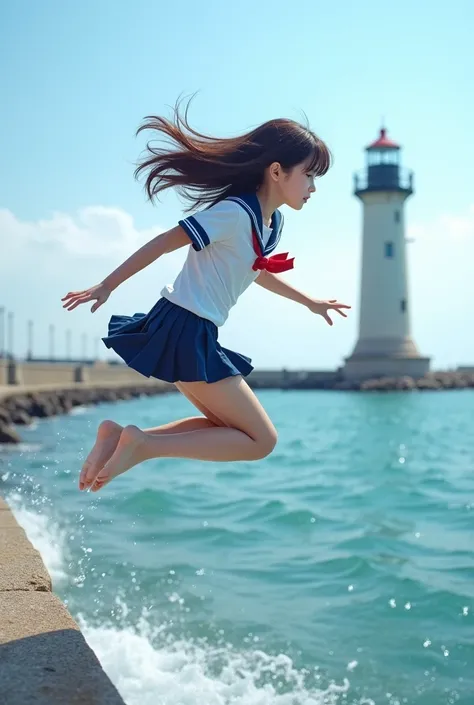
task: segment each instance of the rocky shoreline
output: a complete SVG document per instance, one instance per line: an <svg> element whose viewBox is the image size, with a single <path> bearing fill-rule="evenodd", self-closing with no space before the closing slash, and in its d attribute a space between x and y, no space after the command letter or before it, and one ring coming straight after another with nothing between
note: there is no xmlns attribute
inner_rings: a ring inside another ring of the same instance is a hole
<svg viewBox="0 0 474 705"><path fill-rule="evenodd" d="M368 391L435 391L474 388L474 372L448 371L429 372L425 377L417 379L406 376L397 378L393 377L385 377L363 381L359 383L355 383L343 381L336 383L333 388L341 390Z"/></svg>
<svg viewBox="0 0 474 705"><path fill-rule="evenodd" d="M93 405L104 402L113 402L122 401L143 396L149 396L166 393L174 389L171 385L135 385L123 385L125 386L62 389L43 391L11 391L0 400L0 444L20 444L21 439L16 427L30 425L35 418L45 418L69 413L75 407L85 405Z"/></svg>
<svg viewBox="0 0 474 705"><path fill-rule="evenodd" d="M138 384L116 386L80 387L42 391L25 391L12 389L0 399L0 444L19 444L21 439L16 427L31 424L35 418L44 418L68 413L75 406L121 401L139 397L144 395L149 396L166 393L175 389L173 385L163 385ZM256 388L268 388L272 387L288 389L322 389L340 391L385 392L394 391L433 391L474 388L474 372L431 372L425 378L415 379L408 377L392 378L388 377L368 380L361 382L353 382L341 380L328 380L319 384L309 383L306 379L294 380L288 385L281 384L269 385L251 384Z"/></svg>

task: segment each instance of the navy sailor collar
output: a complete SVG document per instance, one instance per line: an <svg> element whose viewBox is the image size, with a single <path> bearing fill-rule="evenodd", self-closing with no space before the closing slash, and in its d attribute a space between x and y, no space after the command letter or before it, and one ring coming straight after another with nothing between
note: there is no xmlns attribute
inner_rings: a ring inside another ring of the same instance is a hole
<svg viewBox="0 0 474 705"><path fill-rule="evenodd" d="M256 194L245 194L236 196L228 196L226 200L230 200L235 202L245 209L250 217L253 225L262 250L263 256L270 254L277 246L281 237L284 221L283 215L277 208L272 215L271 224L271 234L265 247L263 240L263 219L260 204Z"/></svg>

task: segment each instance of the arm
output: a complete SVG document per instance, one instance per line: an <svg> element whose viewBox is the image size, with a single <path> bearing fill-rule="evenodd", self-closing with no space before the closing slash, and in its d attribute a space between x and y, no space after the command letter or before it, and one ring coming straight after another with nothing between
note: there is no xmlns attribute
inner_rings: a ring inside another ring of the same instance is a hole
<svg viewBox="0 0 474 705"><path fill-rule="evenodd" d="M330 326L334 325L328 314L328 310L333 309L343 317L348 317L341 309L350 309L350 306L340 303L335 299L329 300L318 300L307 295L292 286L283 280L277 275L263 270L256 279L256 283L269 291L304 305L313 313L321 315Z"/></svg>
<svg viewBox="0 0 474 705"><path fill-rule="evenodd" d="M80 304L95 300L91 309L94 313L109 297L112 291L125 281L155 261L164 254L174 251L192 243L182 227L178 225L170 230L157 236L140 248L111 273L99 284L83 291L70 292L62 299L64 308L72 310Z"/></svg>
<svg viewBox="0 0 474 705"><path fill-rule="evenodd" d="M301 292L282 279L277 275L264 270L263 270L256 279L256 283L260 286L269 291L309 307L314 302L314 299Z"/></svg>
<svg viewBox="0 0 474 705"><path fill-rule="evenodd" d="M189 238L185 232L179 225L170 230L155 237L140 248L101 282L110 292L117 288L122 283L155 261L164 254L169 253L191 243Z"/></svg>

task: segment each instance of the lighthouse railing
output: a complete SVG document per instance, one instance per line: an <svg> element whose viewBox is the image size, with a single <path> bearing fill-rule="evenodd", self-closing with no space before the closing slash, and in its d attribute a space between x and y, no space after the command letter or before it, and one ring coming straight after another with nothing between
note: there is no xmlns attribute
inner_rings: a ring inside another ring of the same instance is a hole
<svg viewBox="0 0 474 705"><path fill-rule="evenodd" d="M383 171L379 169L377 175L372 174L366 169L359 171L354 174L354 192L385 190L390 190L394 189L404 191L413 191L413 171L399 167L395 173L391 170L385 175Z"/></svg>

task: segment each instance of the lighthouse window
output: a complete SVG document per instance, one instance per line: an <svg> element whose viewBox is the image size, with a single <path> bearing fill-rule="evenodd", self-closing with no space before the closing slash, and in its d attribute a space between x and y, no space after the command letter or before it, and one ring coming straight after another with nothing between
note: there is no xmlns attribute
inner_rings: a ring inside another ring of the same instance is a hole
<svg viewBox="0 0 474 705"><path fill-rule="evenodd" d="M394 254L393 242L386 242L385 245L385 257L388 258L393 258Z"/></svg>
<svg viewBox="0 0 474 705"><path fill-rule="evenodd" d="M397 209L394 213L394 219L396 223L399 223L400 221L400 213Z"/></svg>

